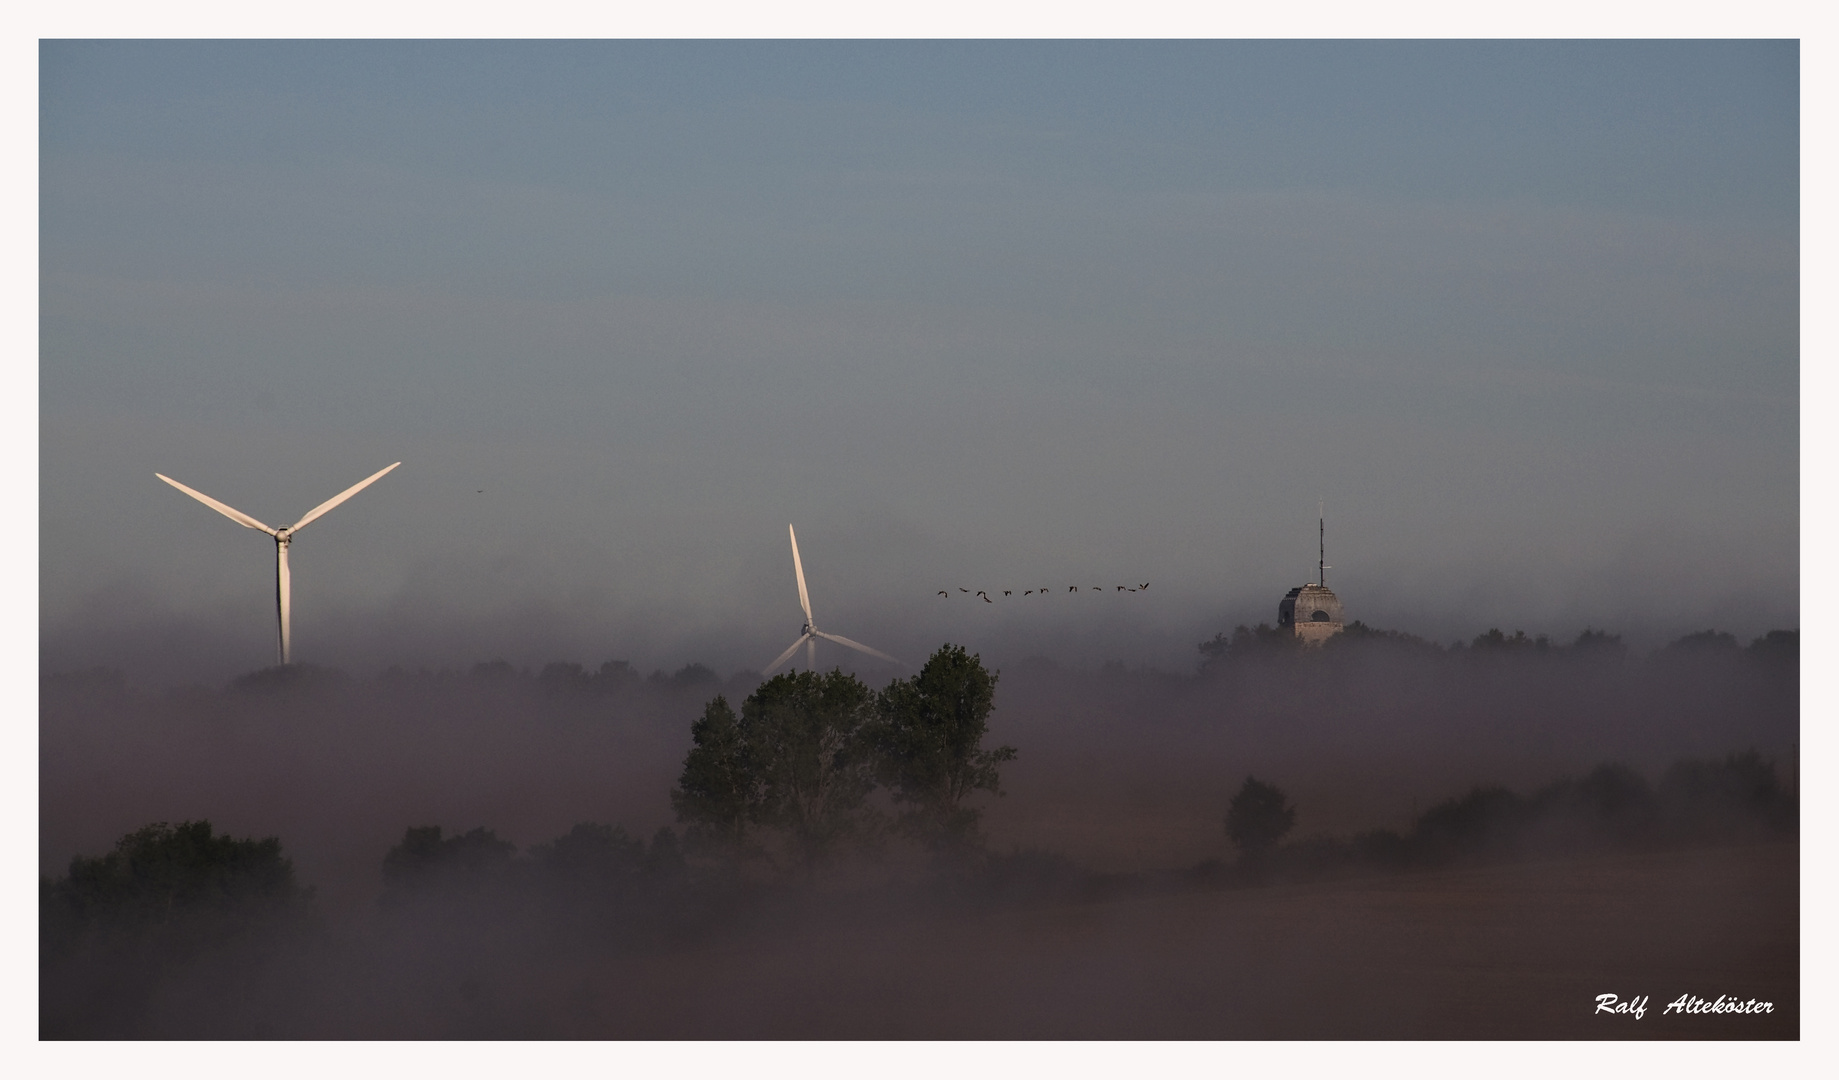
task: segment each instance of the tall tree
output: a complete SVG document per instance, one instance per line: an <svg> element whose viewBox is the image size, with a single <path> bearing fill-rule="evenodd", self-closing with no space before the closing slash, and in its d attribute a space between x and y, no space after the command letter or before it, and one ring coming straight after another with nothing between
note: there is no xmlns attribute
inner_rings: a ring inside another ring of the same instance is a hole
<svg viewBox="0 0 1839 1080"><path fill-rule="evenodd" d="M782 674L766 682L744 701L739 725L751 772L759 781L758 819L788 832L800 860L809 871L824 861L841 843L860 833L867 820L865 798L875 787L871 749L865 737L874 715L874 694L854 676L835 670L826 674L807 672Z"/></svg>
<svg viewBox="0 0 1839 1080"><path fill-rule="evenodd" d="M893 788L895 800L912 808L902 818L903 825L935 849L959 848L976 843L980 811L965 804L968 797L980 790L1000 795L999 765L1015 758L1017 751L1008 745L985 751L981 745L993 707L997 675L986 670L977 655L969 654L962 646L943 645L912 679L893 681L880 696L875 738L880 776Z"/></svg>
<svg viewBox="0 0 1839 1080"><path fill-rule="evenodd" d="M761 781L755 767L752 748L741 723L724 697L719 695L706 705L703 715L691 727L693 744L676 787L669 795L678 821L687 825L687 837L692 847L729 853L744 851L747 827L761 816Z"/></svg>

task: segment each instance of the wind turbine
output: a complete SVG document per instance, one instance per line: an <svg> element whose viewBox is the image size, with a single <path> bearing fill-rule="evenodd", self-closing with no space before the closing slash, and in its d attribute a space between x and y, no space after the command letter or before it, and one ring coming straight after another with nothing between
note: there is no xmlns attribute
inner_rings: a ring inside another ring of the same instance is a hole
<svg viewBox="0 0 1839 1080"><path fill-rule="evenodd" d="M821 638L897 664L903 663L888 655L841 636L823 632L815 628L795 536L795 531L788 525L800 600L806 620L800 637L783 653L765 668L765 672L771 672L794 655L801 644L807 649L807 669L815 670L815 639Z"/></svg>
<svg viewBox="0 0 1839 1080"><path fill-rule="evenodd" d="M158 478L243 526L267 533L275 540L277 552L277 600L280 665L290 664L290 601L291 583L288 562L288 551L294 534L305 526L339 505L401 464L396 462L314 508L292 525L277 529L162 474L155 473Z"/></svg>

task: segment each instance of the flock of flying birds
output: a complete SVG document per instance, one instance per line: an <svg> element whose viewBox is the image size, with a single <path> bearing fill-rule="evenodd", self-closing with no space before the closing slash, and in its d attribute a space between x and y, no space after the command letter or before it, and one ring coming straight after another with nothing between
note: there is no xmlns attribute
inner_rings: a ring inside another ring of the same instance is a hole
<svg viewBox="0 0 1839 1080"><path fill-rule="evenodd" d="M1137 592L1149 589L1149 582L1136 586L1119 585L1114 588L1119 592ZM1052 591L1048 586L1037 589L1024 590L1020 595L1027 596L1037 593L1045 595ZM973 594L987 603L995 602L985 590L978 590ZM1068 587L1067 592L1076 593L1081 591L1080 587L1073 585ZM1014 595L1014 590L1002 590L1000 594L1006 597ZM944 597L950 597L950 591L941 589L937 595ZM1092 586L1089 590L1104 592L1104 587ZM957 592L969 594L973 591L959 587Z"/></svg>

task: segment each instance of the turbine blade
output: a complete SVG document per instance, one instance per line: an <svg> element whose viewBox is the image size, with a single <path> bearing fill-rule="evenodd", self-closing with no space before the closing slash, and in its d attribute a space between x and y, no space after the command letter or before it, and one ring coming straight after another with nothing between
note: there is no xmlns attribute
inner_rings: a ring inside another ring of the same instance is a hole
<svg viewBox="0 0 1839 1080"><path fill-rule="evenodd" d="M291 661L290 619L291 613L291 577L288 561L288 544L277 542L277 592L280 665L287 666Z"/></svg>
<svg viewBox="0 0 1839 1080"><path fill-rule="evenodd" d="M272 536L278 531L250 516L170 478L156 472L156 477L187 494L241 525L262 531Z"/></svg>
<svg viewBox="0 0 1839 1080"><path fill-rule="evenodd" d="M307 524L334 508L400 465L400 461L383 469L314 508L290 528L290 532L296 532Z"/></svg>
<svg viewBox="0 0 1839 1080"><path fill-rule="evenodd" d="M791 538L791 544L801 605L806 618L807 624L813 623L813 619L795 536L795 532L789 524L788 531Z"/></svg>
<svg viewBox="0 0 1839 1080"><path fill-rule="evenodd" d="M815 636L823 638L870 655L878 657L903 666L908 666L893 657L841 636L819 631L813 631Z"/></svg>
<svg viewBox="0 0 1839 1080"><path fill-rule="evenodd" d="M770 673L784 663L796 652L799 647L809 639L809 635L801 635L785 652L763 669L763 673Z"/></svg>

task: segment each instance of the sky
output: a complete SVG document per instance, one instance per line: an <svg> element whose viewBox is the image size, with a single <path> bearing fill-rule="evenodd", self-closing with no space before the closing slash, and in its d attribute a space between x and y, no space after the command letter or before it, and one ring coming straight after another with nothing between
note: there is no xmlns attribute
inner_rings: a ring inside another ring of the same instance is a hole
<svg viewBox="0 0 1839 1080"><path fill-rule="evenodd" d="M1589 625L1648 648L1712 626L1747 638L1799 623L1800 52L1795 42L43 42L39 49L39 589L42 667L122 666L140 680L219 679L273 662L273 545L158 482L156 470L276 525L395 460L403 466L302 532L292 549L295 659L351 668L627 659L641 667L761 668L800 632L786 525L796 525L817 625L915 662L948 639L1010 663L1031 655L1191 670L1200 639L1274 617L1284 592L1316 577L1318 506L1327 519L1328 580L1353 618L1450 642L1497 626L1569 639ZM985 606L957 589L1016 593Z"/></svg>

